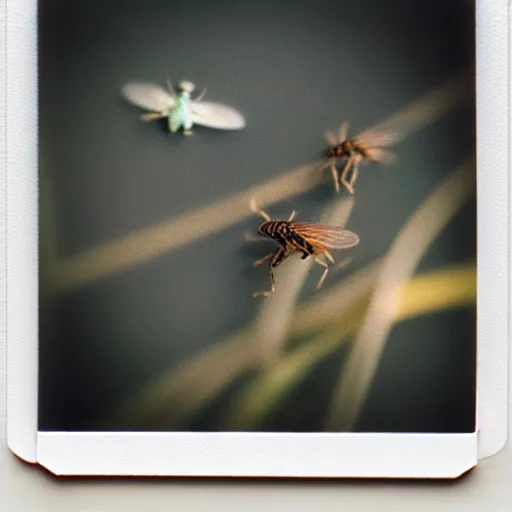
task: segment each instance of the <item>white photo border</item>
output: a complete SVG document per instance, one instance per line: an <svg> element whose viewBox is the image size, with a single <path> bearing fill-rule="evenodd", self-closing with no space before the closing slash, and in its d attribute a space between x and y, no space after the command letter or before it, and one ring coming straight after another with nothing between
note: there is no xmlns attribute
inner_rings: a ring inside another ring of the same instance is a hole
<svg viewBox="0 0 512 512"><path fill-rule="evenodd" d="M40 464L59 475L142 475L209 476L453 478L472 468L479 459L494 455L506 444L507 436L509 312L510 294L510 225L509 148L511 144L509 122L510 53L509 48L511 18L508 0L476 0L477 88L478 284L477 315L478 327L477 432L470 434L363 434L164 433L37 432L38 362L38 198L37 0L0 0L0 36L5 43L4 66L5 74L4 95L0 94L0 111L5 112L5 137L1 138L0 208L5 205L4 215L0 215L6 235L6 243L0 247L0 261L6 261L6 298L1 307L5 308L7 355L7 439L10 450L26 461Z"/></svg>

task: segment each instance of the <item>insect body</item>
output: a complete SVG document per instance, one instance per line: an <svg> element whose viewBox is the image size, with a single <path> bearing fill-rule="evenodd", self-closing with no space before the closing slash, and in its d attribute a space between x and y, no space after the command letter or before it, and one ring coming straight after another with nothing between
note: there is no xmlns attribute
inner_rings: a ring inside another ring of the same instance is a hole
<svg viewBox="0 0 512 512"><path fill-rule="evenodd" d="M251 203L252 210L262 216L266 220L258 228L259 234L272 239L281 244L278 249L255 262L255 267L270 259L270 272L271 290L253 293L254 298L261 295L268 296L275 291L274 269L295 251L301 253L301 259L305 259L310 256L319 264L325 267L324 271L317 285L317 290L321 288L329 269L327 261L334 263L334 259L328 249L346 249L359 244L359 237L350 231L339 227L303 222L293 222L296 212L292 212L288 220L272 220L264 211L256 209L254 203Z"/></svg>
<svg viewBox="0 0 512 512"><path fill-rule="evenodd" d="M135 105L150 112L141 116L142 121L150 121L164 117L168 118L168 128L171 133L176 133L182 126L184 135L190 135L193 124L197 124L213 128L228 130L239 130L245 126L245 120L239 112L225 105L201 101L206 92L206 88L197 98L192 98L192 94L195 89L195 85L188 81L182 81L175 90L169 81L168 86L168 91L156 85L148 83L129 83L123 86L122 93L126 100Z"/></svg>
<svg viewBox="0 0 512 512"><path fill-rule="evenodd" d="M328 162L324 168L329 167L332 174L335 186L337 192L340 192L340 181L351 194L354 194L354 184L357 178L360 164L366 161L373 161L391 165L395 160L395 155L390 151L386 147L394 143L396 139L396 134L368 131L363 132L352 138L348 138L348 123L345 122L340 126L337 139L332 132L326 131L325 135L330 146L325 152ZM341 173L339 174L336 166L340 161L344 161L345 165ZM352 173L349 180L347 175L352 168Z"/></svg>

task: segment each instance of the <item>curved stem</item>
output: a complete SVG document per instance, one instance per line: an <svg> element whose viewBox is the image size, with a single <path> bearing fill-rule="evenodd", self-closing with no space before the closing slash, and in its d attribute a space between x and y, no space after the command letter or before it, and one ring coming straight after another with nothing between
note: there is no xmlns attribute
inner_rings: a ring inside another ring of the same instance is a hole
<svg viewBox="0 0 512 512"><path fill-rule="evenodd" d="M379 264L374 264L356 273L348 282L329 291L329 297L315 297L297 309L291 325L291 335L312 334L311 341L285 355L273 366L254 381L242 388L223 426L229 429L247 429L256 428L261 419L279 405L280 401L286 394L318 361L327 356L348 340L357 330L365 313ZM109 428L117 429L120 425L136 430L152 428L181 429L188 419L238 377L260 363L257 345L249 342L252 325L222 342L175 367L148 383L144 389L132 398L107 421ZM476 299L476 266L472 263L426 273L412 279L402 292L395 321L405 320L414 316L474 304ZM324 308L325 300L339 304L337 309ZM103 421L99 428L106 427Z"/></svg>
<svg viewBox="0 0 512 512"><path fill-rule="evenodd" d="M351 338L357 331L365 314L369 300L368 294L355 303L347 314L339 316L321 329L311 340L286 355L271 369L244 387L238 395L222 425L227 430L257 430L263 419L273 412L291 390L320 361L334 352ZM396 311L395 322L404 321L417 316L458 307L470 307L476 305L476 265L470 264L456 268L450 268L422 275L412 279L402 290Z"/></svg>
<svg viewBox="0 0 512 512"><path fill-rule="evenodd" d="M396 237L382 264L380 275L364 321L341 371L340 378L333 395L326 423L326 429L330 431L350 431L355 427L378 366L387 339L396 318L396 314L402 289L411 278L422 258L438 236L461 208L475 194L476 174L474 158L472 158L447 176L441 184L416 210Z"/></svg>

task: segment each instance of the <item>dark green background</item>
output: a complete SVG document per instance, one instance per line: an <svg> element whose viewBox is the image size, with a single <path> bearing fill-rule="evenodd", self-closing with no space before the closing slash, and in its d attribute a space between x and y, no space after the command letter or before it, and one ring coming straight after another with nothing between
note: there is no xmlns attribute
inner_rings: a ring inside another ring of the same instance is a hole
<svg viewBox="0 0 512 512"><path fill-rule="evenodd" d="M274 177L278 173L319 158L325 145L322 132L348 118L354 132L372 125L474 63L474 3L469 1L345 0L234 2L139 0L40 0L40 173L52 185L59 256L64 258L188 211ZM254 218L150 261L51 300L41 300L39 429L44 430L86 430L98 427L111 411L150 379L249 322L258 307L250 292L267 285L268 274L251 269L255 254L246 249L242 235L260 222ZM464 309L410 320L394 327L358 430L408 432L472 432L474 428L475 356L475 311ZM405 140L398 148L398 165L388 168L376 164L362 169L357 185L357 203L348 227L362 237L350 268L356 269L383 255L414 208L475 148L474 104L469 103ZM244 112L248 126L243 132L221 132L196 127L193 137L168 136L164 124L139 122L140 111L124 102L118 91L123 82L141 80L164 84L167 76L209 86L206 100L224 102ZM343 356L342 352L322 363L266 423L264 429L280 431L314 431L321 428L325 408ZM462 210L421 262L420 271L476 256L476 204ZM301 220L317 219L332 190L331 181L310 193L268 209L272 216L288 215L293 206ZM212 430L236 383L209 408L197 416L186 428ZM313 294L316 274L308 281L305 294ZM326 287L342 278L342 272L329 277ZM116 430L130 429L129 425L115 425Z"/></svg>

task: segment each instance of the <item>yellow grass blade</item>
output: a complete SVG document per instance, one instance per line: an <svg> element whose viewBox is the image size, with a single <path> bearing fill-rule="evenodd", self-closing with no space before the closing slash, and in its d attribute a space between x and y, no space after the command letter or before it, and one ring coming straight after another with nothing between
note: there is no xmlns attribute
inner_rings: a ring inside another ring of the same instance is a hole
<svg viewBox="0 0 512 512"><path fill-rule="evenodd" d="M341 372L340 379L333 394L325 428L330 431L348 431L353 429L356 424L379 363L388 336L395 321L401 290L414 273L422 258L438 236L458 212L476 192L476 177L475 160L471 158L447 177L419 206L398 234L383 261L379 278L364 322L357 336Z"/></svg>
<svg viewBox="0 0 512 512"><path fill-rule="evenodd" d="M281 402L291 390L318 362L332 353L358 331L369 301L368 295L358 301L349 314L345 314L333 321L315 338L285 356L272 368L255 381L242 389L225 422L225 427L230 430L246 430L257 429L264 418L279 406ZM459 267L449 268L419 276L407 283L401 292L396 311L395 322L404 321L419 315L432 313L458 307L468 307L476 305L476 267L473 263Z"/></svg>
<svg viewBox="0 0 512 512"><path fill-rule="evenodd" d="M329 291L331 300L339 302L349 297L348 302L342 311L323 307L325 297L315 297L297 309L291 325L291 332L297 334L309 330L322 329L322 334L307 344L285 355L269 370L253 383L242 389L226 425L231 429L245 429L256 428L263 417L279 405L281 399L318 361L331 353L355 333L365 313L373 284L373 279L377 274L378 264L374 264L356 273L348 282ZM152 381L109 419L112 425L127 424L132 428L150 428L165 416L165 427L178 429L197 411L236 378L260 363L258 350L254 343L248 343L251 327L236 333L227 340L180 364ZM405 320L414 316L452 308L473 305L476 299L476 268L474 263L426 273L415 278L407 284L401 295L396 321ZM311 320L305 324L305 317Z"/></svg>

